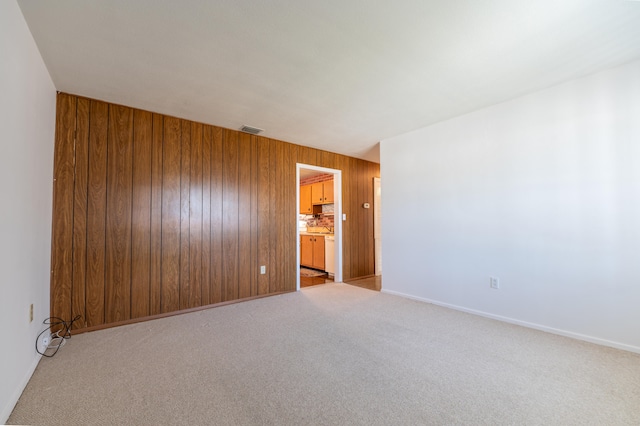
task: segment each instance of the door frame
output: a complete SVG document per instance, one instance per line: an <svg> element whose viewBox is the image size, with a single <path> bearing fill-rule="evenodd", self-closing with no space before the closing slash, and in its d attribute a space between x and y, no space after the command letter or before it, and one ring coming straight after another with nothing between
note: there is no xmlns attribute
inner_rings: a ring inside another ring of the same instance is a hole
<svg viewBox="0 0 640 426"><path fill-rule="evenodd" d="M382 247L381 240L382 236L381 205L381 177L373 177L373 188L374 192L373 196L374 204L374 272L376 276L382 275Z"/></svg>
<svg viewBox="0 0 640 426"><path fill-rule="evenodd" d="M296 290L300 291L300 231L299 227L300 203L300 170L303 169L316 171L322 173L333 175L334 195L334 227L335 249L334 253L335 261L335 265L334 282L342 282L343 278L343 255L342 232L343 228L342 203L342 171L340 170L322 167L301 163L296 163L296 215L295 219L296 229L296 269L297 273L296 278Z"/></svg>

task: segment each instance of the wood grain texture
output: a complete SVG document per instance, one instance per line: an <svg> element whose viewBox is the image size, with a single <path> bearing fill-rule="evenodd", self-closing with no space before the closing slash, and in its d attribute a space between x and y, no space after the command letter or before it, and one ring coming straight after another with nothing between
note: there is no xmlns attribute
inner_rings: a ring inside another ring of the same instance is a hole
<svg viewBox="0 0 640 426"><path fill-rule="evenodd" d="M269 140L269 158L270 162L269 187L269 200L270 204L269 211L269 224L278 224L280 208L282 204L282 195L280 192L282 169L281 171L283 150L281 144L274 140ZM280 261L283 252L281 227L270 226L269 247L269 292L273 292L280 291L281 285L281 277L282 265Z"/></svg>
<svg viewBox="0 0 640 426"><path fill-rule="evenodd" d="M191 165L191 129L190 122L181 119L181 157L180 212L180 242L179 249L180 253L179 264L179 303L180 309L185 309L189 308L189 298L191 290L190 267L190 238L189 225L190 215L189 211L190 207L190 187Z"/></svg>
<svg viewBox="0 0 640 426"><path fill-rule="evenodd" d="M87 228L85 232L87 237L87 248L86 305L86 327L99 326L105 322L104 309L106 250L106 223L107 165L107 142L109 111L108 104L96 101L91 101L90 121L89 162L88 185Z"/></svg>
<svg viewBox="0 0 640 426"><path fill-rule="evenodd" d="M74 152L77 98L60 93L57 98L57 111L54 156L53 212L52 247L51 316L65 319L71 319L73 267L73 212L74 204L73 200L74 192Z"/></svg>
<svg viewBox="0 0 640 426"><path fill-rule="evenodd" d="M202 306L202 249L203 243L202 239L203 219L203 156L202 137L203 129L201 124L195 123L191 123L191 164L189 208L189 233L190 249L189 253L190 279L191 284L189 293L188 306L190 308Z"/></svg>
<svg viewBox="0 0 640 426"><path fill-rule="evenodd" d="M367 211L367 221L366 226L369 233L366 240L367 248L367 253L364 260L367 264L367 273L372 271L375 275L375 237L374 218L375 206L374 208L375 197L373 179L378 173L379 168L373 163L365 162L365 166L368 170L365 171L365 175L363 178L367 183L366 191L368 202L371 207Z"/></svg>
<svg viewBox="0 0 640 426"><path fill-rule="evenodd" d="M270 223L271 215L270 211L271 207L270 178L271 169L270 152L270 144L268 139L264 138L258 138L257 141L258 166L257 181L258 191L257 197L258 207L257 217L258 235L258 245L257 249L258 265L263 265L267 267L266 274L258 275L257 286L257 291L259 295L268 294L271 274L270 250L271 244L271 228Z"/></svg>
<svg viewBox="0 0 640 426"><path fill-rule="evenodd" d="M82 98L77 100L76 121L75 166L73 230L73 265L72 298L72 317L80 316L74 324L74 329L85 327L86 319L85 305L86 291L87 241L87 235L85 231L87 226L87 196L89 159L90 100Z"/></svg>
<svg viewBox="0 0 640 426"><path fill-rule="evenodd" d="M296 176L297 147L292 144L283 142L284 149L283 162L283 178L281 192L285 195L284 197L281 216L278 223L284 228L284 241L283 262L284 268L282 280L282 291L295 291L297 282L296 278L297 268L295 257L290 255L290 253L296 253L297 243L296 193L290 189L297 185Z"/></svg>
<svg viewBox="0 0 640 426"><path fill-rule="evenodd" d="M131 272L132 169L133 109L110 104L109 111L108 144L107 151L108 155L107 182L106 270L105 289L105 322L114 322L130 319Z"/></svg>
<svg viewBox="0 0 640 426"><path fill-rule="evenodd" d="M363 204L365 201L365 193L364 182L362 182L363 172L363 168L362 161L358 160L355 160L355 171L358 183L356 209L356 220L360 223L365 223L366 218L365 211ZM365 232L358 235L358 243L357 247L356 262L358 266L358 276L362 276L366 274L366 265L362 263L365 250L366 236Z"/></svg>
<svg viewBox="0 0 640 426"><path fill-rule="evenodd" d="M211 292L211 284L212 280L211 267L212 262L211 259L211 181L213 130L211 126L203 126L202 166L202 216L203 220L202 225L202 245L201 260L202 264L201 305L208 305L212 303Z"/></svg>
<svg viewBox="0 0 640 426"><path fill-rule="evenodd" d="M223 287L223 182L223 146L224 140L223 129L215 127L213 130L211 179L211 271L212 277L210 295L211 303L219 303L223 301L222 291Z"/></svg>
<svg viewBox="0 0 640 426"><path fill-rule="evenodd" d="M250 191L251 195L250 204L250 225L251 247L250 260L249 264L252 269L250 285L250 295L254 296L258 295L258 285L259 265L258 248L259 244L258 221L258 136L252 135L250 141Z"/></svg>
<svg viewBox="0 0 640 426"><path fill-rule="evenodd" d="M343 235L344 237L351 235L351 217L348 200L350 200L351 194L351 175L349 167L350 161L349 157L342 156L338 156L338 161L337 168L341 170L342 190L342 213L347 215L347 220L341 222ZM343 280L346 280L352 277L351 269L352 265L351 258L351 252L352 238L343 238ZM341 218L334 218L337 220L341 220Z"/></svg>
<svg viewBox="0 0 640 426"><path fill-rule="evenodd" d="M317 157L317 150L309 147L299 147L298 162L309 165L318 166Z"/></svg>
<svg viewBox="0 0 640 426"><path fill-rule="evenodd" d="M238 142L238 211L237 209L238 220L238 298L246 298L251 296L251 277L256 274L255 267L251 263L251 135L244 133L239 133Z"/></svg>
<svg viewBox="0 0 640 426"><path fill-rule="evenodd" d="M180 279L180 207L181 135L180 120L174 118L164 117L163 171L162 202L162 226L161 305L161 313L176 311L180 309L180 295L179 291Z"/></svg>
<svg viewBox="0 0 640 426"><path fill-rule="evenodd" d="M150 273L150 299L149 303L150 311L150 315L156 315L161 313L162 265L162 203L163 181L163 144L164 116L157 114L153 114L152 120L151 163L151 202L150 235L151 264Z"/></svg>
<svg viewBox="0 0 640 426"><path fill-rule="evenodd" d="M320 157L319 163L321 167L331 168L332 169L336 169L337 165L337 154L330 152L326 151L322 151L319 153Z"/></svg>
<svg viewBox="0 0 640 426"><path fill-rule="evenodd" d="M372 175L379 176L379 165L289 143L61 93L57 101L52 248L51 313L66 319L79 312L86 320L77 324L76 331L101 328L237 300L296 290L296 162L340 169L343 177L343 211L349 216L343 227L345 279L374 274L372 210L361 208L362 203L372 201ZM266 274L260 274L260 265L266 265Z"/></svg>
<svg viewBox="0 0 640 426"><path fill-rule="evenodd" d="M313 267L314 263L314 243L313 236L307 235L300 235L300 264L309 267Z"/></svg>
<svg viewBox="0 0 640 426"><path fill-rule="evenodd" d="M234 300L238 298L239 265L238 261L239 227L238 216L239 212L238 149L238 133L230 130L224 130L223 157L223 216L222 221L223 243L223 253L222 301Z"/></svg>
<svg viewBox="0 0 640 426"><path fill-rule="evenodd" d="M150 307L151 261L151 207L152 185L152 139L153 129L152 114L144 111L135 110L133 128L134 132L133 139L133 183L132 230L132 263L131 286L131 318L137 318L151 315Z"/></svg>

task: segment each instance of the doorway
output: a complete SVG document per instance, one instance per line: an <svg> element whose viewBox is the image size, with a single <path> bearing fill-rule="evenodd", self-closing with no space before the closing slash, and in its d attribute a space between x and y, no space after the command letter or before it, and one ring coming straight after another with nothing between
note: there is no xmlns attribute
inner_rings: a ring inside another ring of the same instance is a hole
<svg viewBox="0 0 640 426"><path fill-rule="evenodd" d="M296 229L297 247L297 290L300 291L301 275L301 236L317 236L316 241L322 238L323 261L321 265L311 265L323 270L328 266L333 270L333 281L342 283L342 223L343 219L342 210L342 189L341 170L332 169L305 164L296 163L296 198L297 202L296 213L296 221L298 225ZM324 188L334 196L330 207L327 201L311 202L310 210L306 207L307 211L301 213L301 196L308 197L306 188L301 192L301 183L310 180L315 176L330 175L332 179L333 185L325 181ZM331 219L326 222L319 222L315 229L309 229L306 224L310 217L314 218ZM328 254L327 249L333 248L333 254ZM305 257L308 257L306 253L308 249L305 244ZM304 227L300 224L305 221Z"/></svg>

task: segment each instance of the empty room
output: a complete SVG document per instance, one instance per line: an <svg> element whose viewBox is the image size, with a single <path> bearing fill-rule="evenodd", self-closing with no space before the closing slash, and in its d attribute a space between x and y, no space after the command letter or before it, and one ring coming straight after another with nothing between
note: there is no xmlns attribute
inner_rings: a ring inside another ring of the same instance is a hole
<svg viewBox="0 0 640 426"><path fill-rule="evenodd" d="M163 424L270 425L568 425L638 425L640 416L640 0L567 0L538 2L413 0L368 2L344 1L8 0L0 2L1 243L0 319L4 330L0 368L0 424L62 425Z"/></svg>

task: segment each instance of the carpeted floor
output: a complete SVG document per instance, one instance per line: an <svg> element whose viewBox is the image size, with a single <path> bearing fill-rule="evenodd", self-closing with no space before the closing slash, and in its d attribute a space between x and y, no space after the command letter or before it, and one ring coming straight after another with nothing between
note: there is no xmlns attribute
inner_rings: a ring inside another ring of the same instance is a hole
<svg viewBox="0 0 640 426"><path fill-rule="evenodd" d="M344 425L640 425L640 356L369 290L343 284L326 284L291 293L73 337L54 358L42 360L11 416L9 424L58 425L181 425Z"/></svg>

